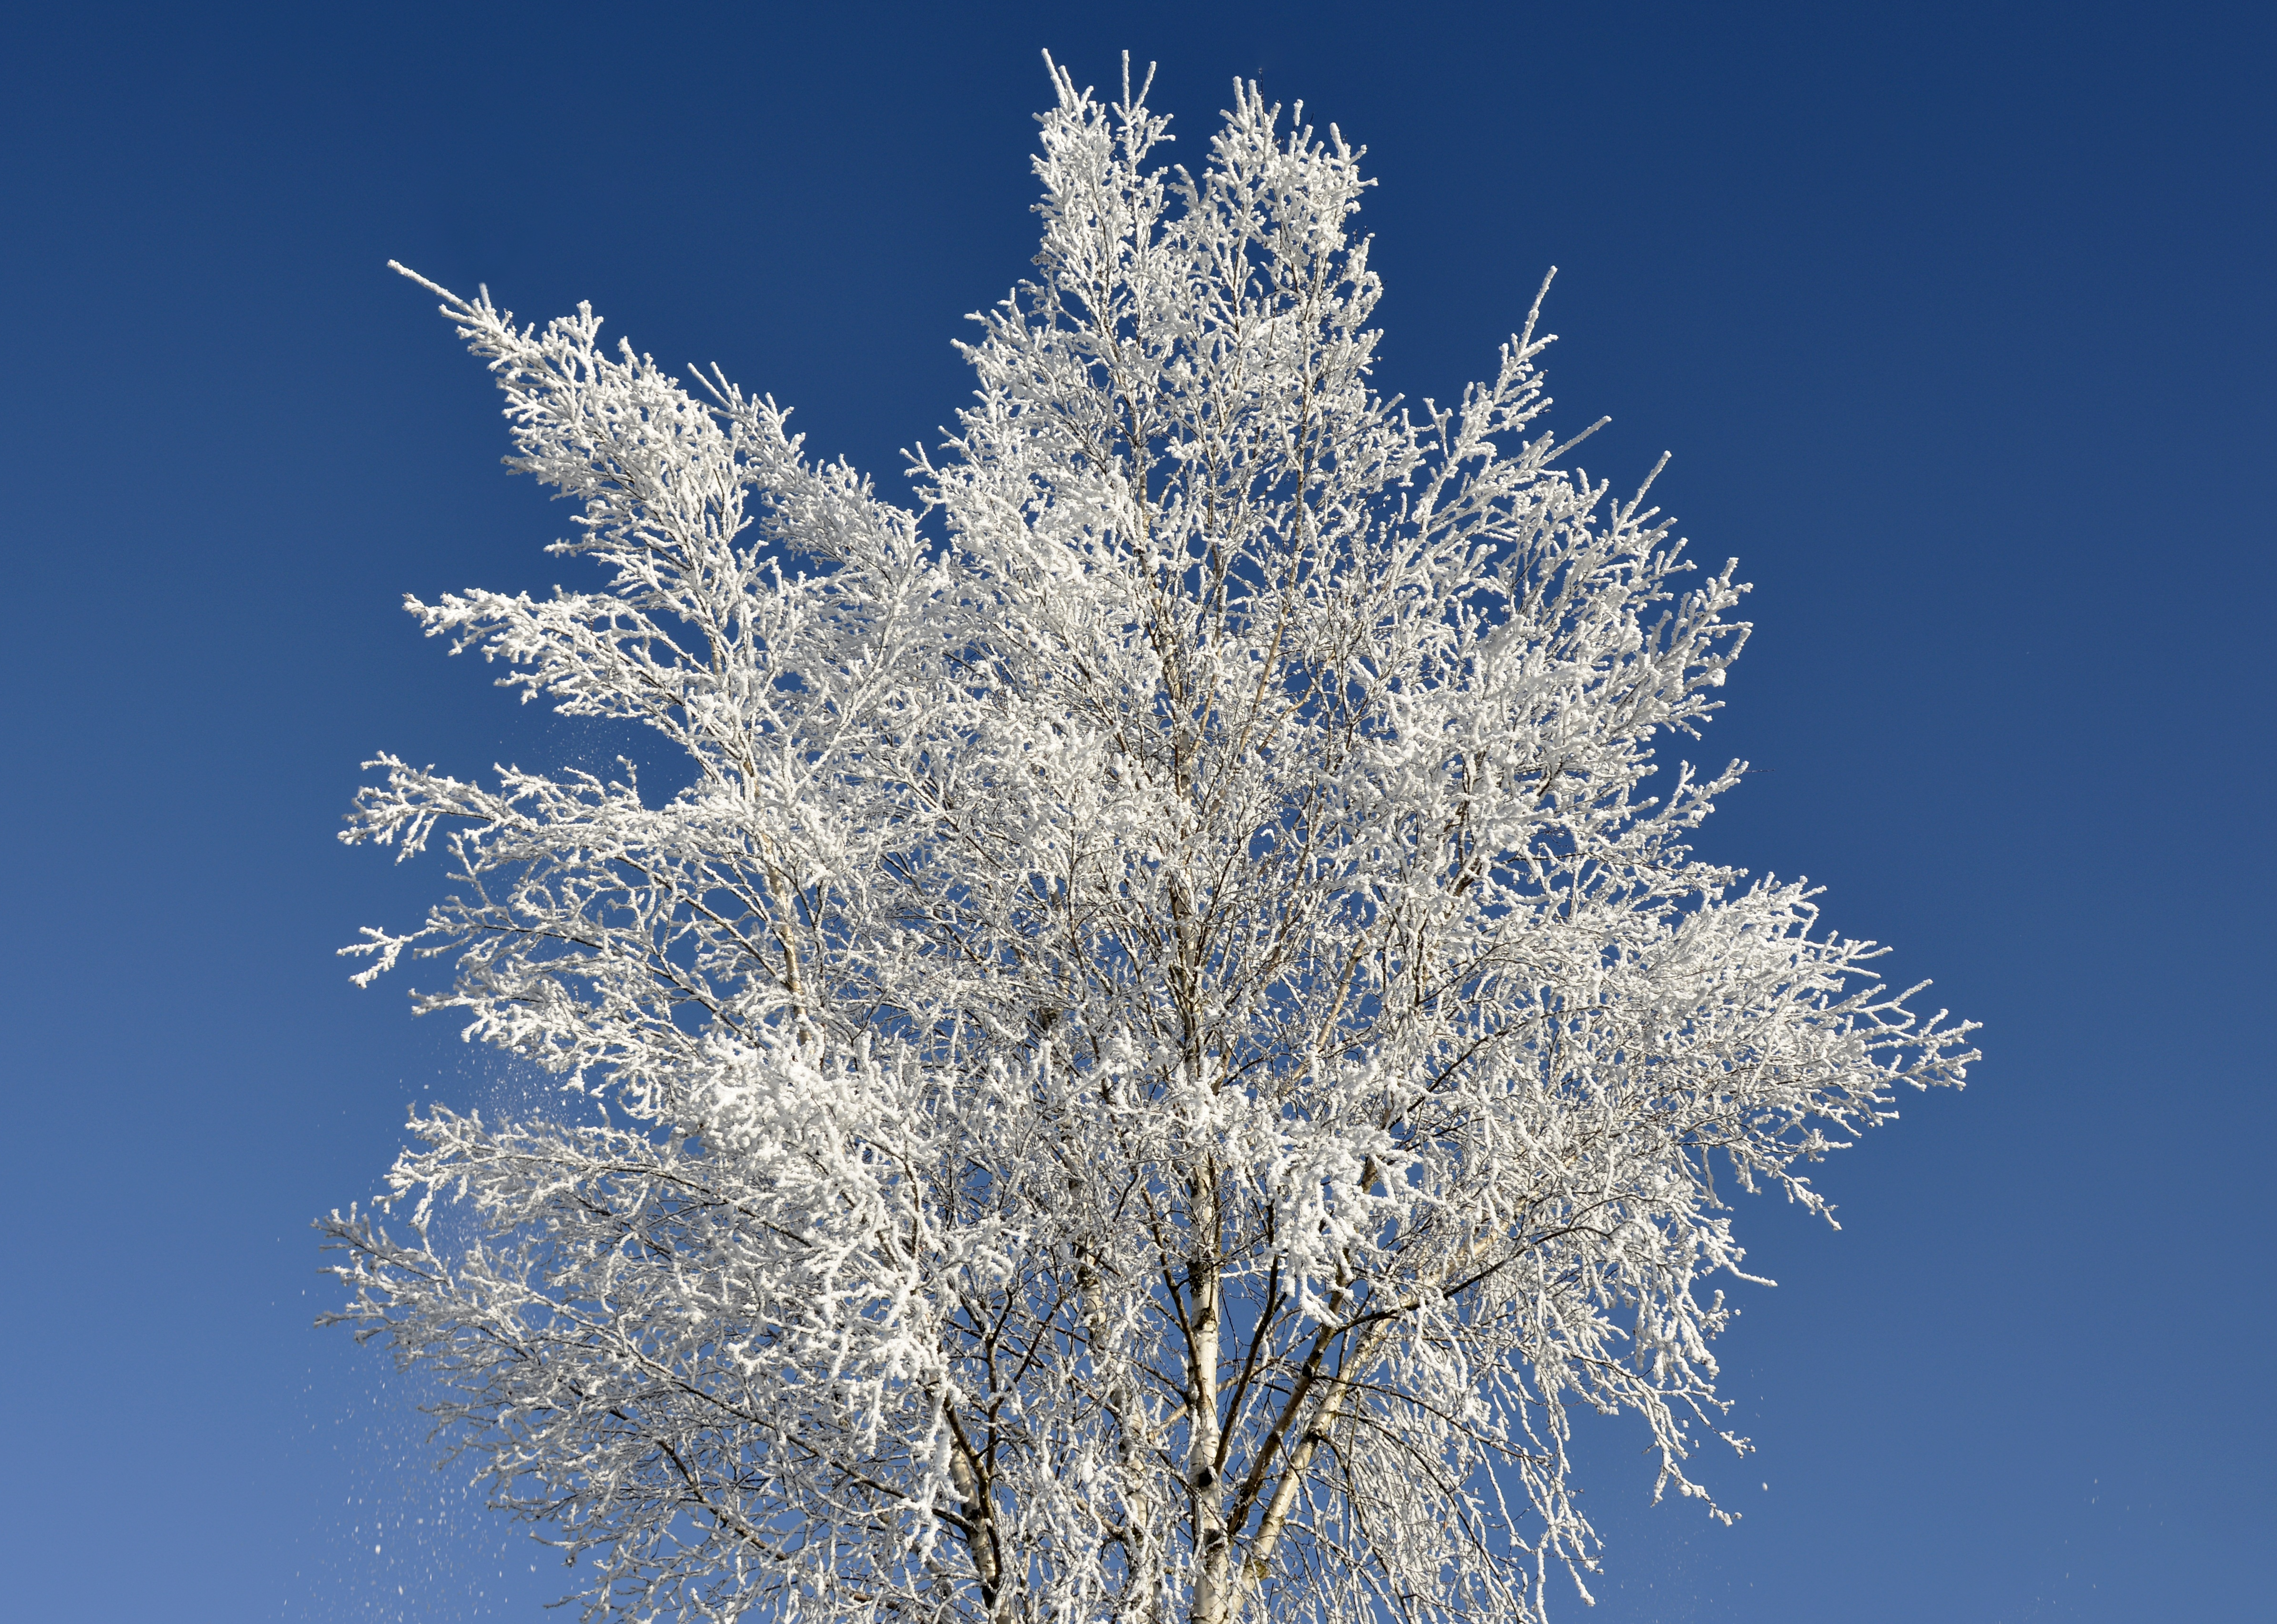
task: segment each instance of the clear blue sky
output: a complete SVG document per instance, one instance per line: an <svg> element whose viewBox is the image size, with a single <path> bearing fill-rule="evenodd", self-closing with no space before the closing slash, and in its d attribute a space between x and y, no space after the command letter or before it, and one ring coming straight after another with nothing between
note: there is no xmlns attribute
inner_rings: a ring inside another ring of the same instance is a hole
<svg viewBox="0 0 2277 1624"><path fill-rule="evenodd" d="M569 579L538 550L566 517L503 472L495 395L389 256L540 318L587 299L641 346L795 402L813 446L897 479L896 451L948 419L966 390L948 341L1026 268L1040 46L1103 84L1124 47L1162 64L1156 95L1197 146L1240 73L1371 147L1386 389L1445 397L1481 369L1553 262L1551 379L1565 428L1612 414L1588 465L1625 480L1674 449L1661 491L1703 558L1741 557L1758 627L1705 751L1762 768L1709 829L1709 854L1826 883L1832 922L1898 945L1892 969L1987 1024L1970 1090L1925 1100L1824 1172L1847 1228L1831 1235L1766 1201L1740 1214L1765 1273L1721 1352L1757 1457L1707 1469L1746 1521L1725 1531L1683 1506L1650 1510L1639 1434L1591 1435L1593 1507L1614 1541L1595 1620L2098 1620L2266 1617L2273 1538L2271 828L2273 34L2266 6L1188 7L13 7L0 31L0 285L11 326L0 406L4 555L5 1070L0 1531L10 1618L104 1620L548 1618L544 1554L465 1507L382 1356L308 1324L329 1301L307 1221L374 1188L423 1090L476 1104L524 1085L330 956L360 923L409 921L440 878L332 842L363 757L382 747L463 772L601 753L609 741L516 708L400 614L400 595Z"/></svg>

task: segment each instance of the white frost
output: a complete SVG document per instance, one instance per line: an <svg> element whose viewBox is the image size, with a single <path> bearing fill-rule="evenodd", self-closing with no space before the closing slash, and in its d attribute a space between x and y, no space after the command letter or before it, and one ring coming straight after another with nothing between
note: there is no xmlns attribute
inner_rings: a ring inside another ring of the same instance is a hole
<svg viewBox="0 0 2277 1624"><path fill-rule="evenodd" d="M1567 1482L1572 1408L1635 1411L1656 1442L1660 1487L1705 1499L1687 1463L1724 1426L1710 1344L1730 1314L1705 1277L1740 1268L1722 1193L1771 1186L1824 1212L1797 1167L1887 1116L1894 1086L1959 1081L1968 1028L1920 1021L1860 972L1871 947L1818 932L1809 892L1694 861L1686 842L1740 767L1642 792L1660 742L1699 728L1745 635L1732 567L1695 575L1656 511L1589 482L1544 429L1534 316L1457 406L1408 412L1368 388L1378 282L1349 229L1363 188L1355 150L1240 88L1199 173L1151 167L1165 122L1130 92L1104 105L1055 69L1060 102L1042 121L1040 272L979 322L976 402L947 444L913 459L918 507L893 506L849 467L809 461L777 406L713 379L698 396L577 316L523 329L484 297L444 307L504 388L519 467L583 504L568 552L599 562L606 587L541 600L476 591L410 606L430 632L508 664L507 681L571 714L645 725L685 754L689 787L659 800L634 778L503 770L490 788L382 757L346 839L452 851L457 890L408 935L368 931L369 980L407 953L449 957L469 1032L602 1092L624 1127L420 1115L385 1203L410 1228L334 1214L354 1325L444 1377L443 1416L491 1469L495 1498L587 1559L589 1617L1189 1620L1540 1618L1548 1575L1594 1568L1596 1542ZM435 1203L462 1203L476 1239L446 1245Z"/></svg>

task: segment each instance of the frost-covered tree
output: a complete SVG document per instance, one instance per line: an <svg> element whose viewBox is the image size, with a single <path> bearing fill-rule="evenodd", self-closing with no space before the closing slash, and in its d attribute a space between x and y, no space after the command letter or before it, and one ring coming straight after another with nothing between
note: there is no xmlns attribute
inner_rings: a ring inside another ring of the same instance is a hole
<svg viewBox="0 0 2277 1624"><path fill-rule="evenodd" d="M1360 152L1240 87L1199 171L1158 164L1166 122L1129 85L1108 104L1054 69L1036 276L978 321L976 399L897 507L849 467L810 459L777 406L712 376L693 393L629 347L603 348L590 309L538 329L428 285L505 391L518 467L583 505L562 552L598 561L606 586L541 599L479 591L408 605L428 630L502 662L524 698L661 736L676 779L501 770L491 787L381 757L345 839L452 853L456 890L409 934L367 931L368 982L408 954L453 960L454 984L418 1001L585 1091L584 1112L511 1121L442 1109L417 1117L379 1211L332 1216L354 1326L440 1379L440 1417L488 1470L495 1499L586 1562L588 1616L945 1620L1538 1620L1552 1573L1594 1569L1597 1543L1568 1483L1574 1409L1641 1416L1664 1489L1713 1505L1690 1462L1725 1430L1710 1345L1730 1315L1712 1277L1741 1272L1726 1199L1767 1187L1825 1213L1801 1166L1890 1114L1894 1089L1960 1081L1968 1028L1918 1019L1862 970L1871 946L1819 930L1810 892L1695 861L1687 843L1740 768L1702 776L1655 753L1703 724L1745 635L1732 567L1696 575L1645 495L1615 500L1544 430L1534 315L1456 406L1406 409L1370 389L1378 281L1353 236Z"/></svg>

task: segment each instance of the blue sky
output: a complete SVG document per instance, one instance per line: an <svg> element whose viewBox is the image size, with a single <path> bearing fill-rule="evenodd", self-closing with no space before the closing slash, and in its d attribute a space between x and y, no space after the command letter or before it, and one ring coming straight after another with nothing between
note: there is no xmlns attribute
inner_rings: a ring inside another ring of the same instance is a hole
<svg viewBox="0 0 2277 1624"><path fill-rule="evenodd" d="M1238 73L1370 146L1385 389L1445 398L1481 370L1553 262L1551 382L1566 429L1613 414L1586 460L1619 482L1677 452L1659 490L1702 558L1741 557L1757 630L1702 753L1761 769L1709 828L1708 855L1825 883L1827 916L1987 1027L1970 1090L1923 1100L1824 1172L1846 1227L1832 1235L1766 1200L1739 1215L1763 1273L1721 1351L1756 1457L1708 1470L1745 1521L1729 1531L1649 1496L1639 1432L1591 1434L1591 1507L1613 1539L1595 1621L2245 1617L2266 1607L2272 1529L2271 712L2273 31L2266 10L2235 7L1289 7L1227 4L1136 8L16 8L0 29L0 283L11 325L0 415L5 559L5 1096L0 1527L11 1617L110 1620L537 1618L558 1578L524 1538L471 1512L381 1355L308 1326L328 1301L308 1219L376 1188L410 1098L482 1104L528 1086L330 956L359 924L412 919L439 877L332 841L364 758L381 747L462 771L607 752L609 741L525 711L415 633L400 595L568 579L540 550L564 516L503 471L495 396L389 256L540 318L587 299L639 345L796 403L812 446L897 480L898 450L948 420L967 389L948 341L1026 268L1039 47L1103 84L1123 48L1162 64L1155 97L1198 146Z"/></svg>

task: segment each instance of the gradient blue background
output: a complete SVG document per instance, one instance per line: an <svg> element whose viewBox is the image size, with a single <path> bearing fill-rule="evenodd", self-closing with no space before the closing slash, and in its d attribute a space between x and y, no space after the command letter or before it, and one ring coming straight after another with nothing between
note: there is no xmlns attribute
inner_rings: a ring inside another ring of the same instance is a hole
<svg viewBox="0 0 2277 1624"><path fill-rule="evenodd" d="M1587 462L1626 482L1673 447L1662 493L1705 559L1740 555L1759 627L1703 753L1758 764L1705 838L1710 854L1827 883L1829 916L1986 1026L1979 1074L1824 1170L1847 1227L1837 1236L1767 1201L1740 1214L1765 1273L1721 1351L1757 1457L1704 1468L1745 1522L1725 1531L1687 1505L1651 1509L1634 1428L1590 1432L1591 1505L1614 1541L1595 1620L2079 1620L2268 1617L2272 1534L2271 608L2273 36L2266 7L1291 7L1227 4L1116 8L12 8L0 36L0 288L10 325L0 404L5 883L0 1529L8 1617L100 1620L545 1617L559 1571L431 1469L412 1388L312 1315L330 1303L308 1219L374 1188L421 1092L479 1104L528 1084L405 1010L402 977L359 995L330 952L362 923L408 922L440 878L332 841L363 757L382 747L463 771L606 750L418 638L400 595L575 578L539 551L567 516L505 474L495 395L389 255L540 318L586 300L666 362L707 361L798 406L812 446L899 480L897 451L948 419L967 388L948 341L1026 268L1039 46L1105 85L1123 47L1163 64L1156 93L1195 156L1237 72L1371 147L1386 389L1445 398L1485 368L1550 262L1558 421L1615 416Z"/></svg>

